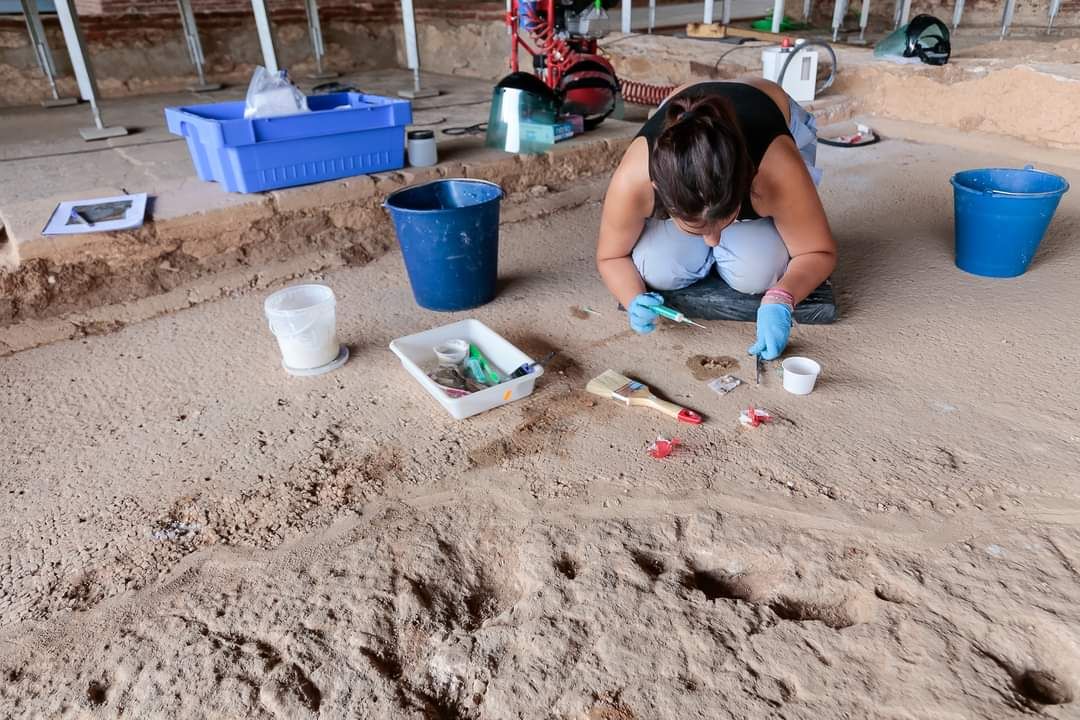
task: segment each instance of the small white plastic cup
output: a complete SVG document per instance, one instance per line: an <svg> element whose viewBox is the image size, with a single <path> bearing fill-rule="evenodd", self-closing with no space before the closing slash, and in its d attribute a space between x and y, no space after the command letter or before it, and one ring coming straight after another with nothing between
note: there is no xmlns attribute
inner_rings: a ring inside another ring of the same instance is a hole
<svg viewBox="0 0 1080 720"><path fill-rule="evenodd" d="M433 350L437 357L440 363L446 364L459 365L463 363L468 355L469 349L469 343L462 339L451 339L434 347Z"/></svg>
<svg viewBox="0 0 1080 720"><path fill-rule="evenodd" d="M272 294L264 301L264 309L270 328L277 340L282 356L282 364L287 371L299 374L329 365L339 356L341 349L336 336L336 301L333 291L327 286L315 284L306 284L287 287Z"/></svg>
<svg viewBox="0 0 1080 720"><path fill-rule="evenodd" d="M794 395L807 395L811 393L821 370L820 364L813 360L805 357L789 357L782 362L783 376L783 388Z"/></svg>

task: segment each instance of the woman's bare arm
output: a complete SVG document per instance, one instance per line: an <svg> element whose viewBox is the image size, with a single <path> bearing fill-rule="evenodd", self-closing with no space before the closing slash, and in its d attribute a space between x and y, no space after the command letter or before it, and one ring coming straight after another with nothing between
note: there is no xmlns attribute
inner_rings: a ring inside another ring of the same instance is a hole
<svg viewBox="0 0 1080 720"><path fill-rule="evenodd" d="M763 159L754 190L766 199L760 213L771 217L791 256L787 271L777 284L792 295L797 303L802 301L831 274L836 265L837 249L821 202L802 157L790 138L781 138L772 144Z"/></svg>
<svg viewBox="0 0 1080 720"><path fill-rule="evenodd" d="M653 205L652 188L648 175L647 144L643 138L638 138L630 146L612 177L604 201L597 250L597 267L606 286L624 307L629 307L632 300L647 289L631 258L631 253L640 236Z"/></svg>

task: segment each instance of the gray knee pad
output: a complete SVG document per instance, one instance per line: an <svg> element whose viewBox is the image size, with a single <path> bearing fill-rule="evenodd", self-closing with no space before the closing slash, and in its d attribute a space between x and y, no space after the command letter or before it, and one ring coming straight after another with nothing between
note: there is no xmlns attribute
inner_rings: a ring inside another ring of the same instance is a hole
<svg viewBox="0 0 1080 720"><path fill-rule="evenodd" d="M734 223L723 231L720 245L713 250L718 272L725 282L736 291L748 294L760 294L776 283L786 270L790 258L787 249L770 218Z"/></svg>
<svg viewBox="0 0 1080 720"><path fill-rule="evenodd" d="M660 291L681 289L690 285L707 275L713 263L711 250L700 237L689 235L678 230L670 220L659 220L649 219L631 255L636 268L648 287Z"/></svg>

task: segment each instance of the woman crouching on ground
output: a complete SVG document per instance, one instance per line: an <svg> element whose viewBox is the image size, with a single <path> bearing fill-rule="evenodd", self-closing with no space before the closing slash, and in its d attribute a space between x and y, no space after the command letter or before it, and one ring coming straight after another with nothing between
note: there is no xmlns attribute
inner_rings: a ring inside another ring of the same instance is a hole
<svg viewBox="0 0 1080 720"><path fill-rule="evenodd" d="M682 289L705 277L715 266L721 278L737 292L765 295L757 312L757 336L748 353L767 359L777 358L788 343L794 307L830 276L836 264L836 247L816 189L816 127L812 117L773 82L757 80L746 82L705 82L682 87L666 100L633 140L612 178L604 202L597 253L598 268L607 287L627 309L631 327L640 334L653 331L656 315L648 308L664 301L655 291Z"/></svg>

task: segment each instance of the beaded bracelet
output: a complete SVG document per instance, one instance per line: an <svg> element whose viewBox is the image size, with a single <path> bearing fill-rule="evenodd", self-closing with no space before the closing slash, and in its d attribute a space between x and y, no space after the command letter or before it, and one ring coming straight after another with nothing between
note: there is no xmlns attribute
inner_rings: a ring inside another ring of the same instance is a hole
<svg viewBox="0 0 1080 720"><path fill-rule="evenodd" d="M769 302L785 304L793 308L795 304L794 297L792 294L780 287L773 287L766 291L763 298L763 302Z"/></svg>

